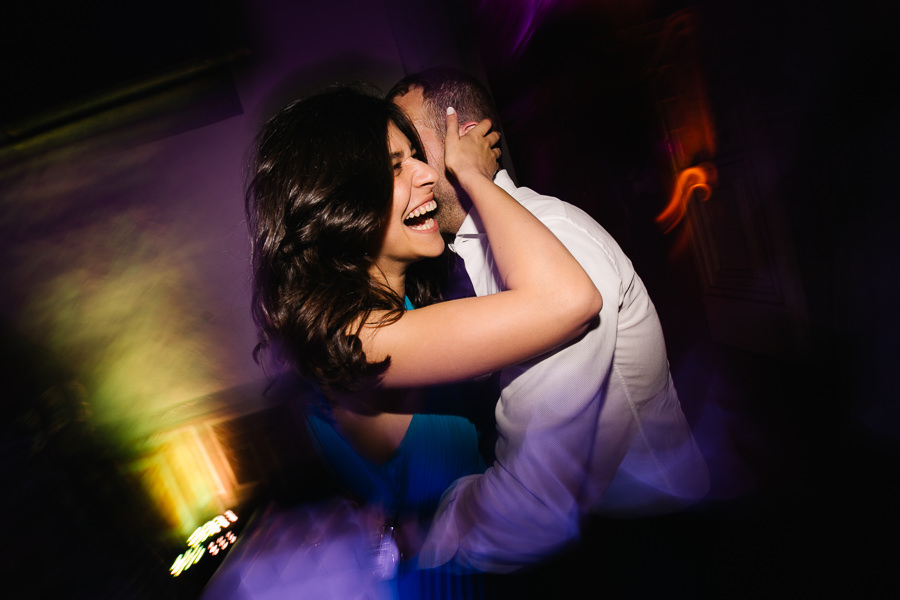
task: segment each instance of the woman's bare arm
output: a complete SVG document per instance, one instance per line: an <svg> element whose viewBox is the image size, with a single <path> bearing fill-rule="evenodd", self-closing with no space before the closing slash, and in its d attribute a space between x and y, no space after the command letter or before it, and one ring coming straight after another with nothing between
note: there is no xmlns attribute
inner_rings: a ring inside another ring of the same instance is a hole
<svg viewBox="0 0 900 600"><path fill-rule="evenodd" d="M492 181L497 151L491 149L499 134L489 133L490 123L485 120L463 136L459 136L456 112L448 114L445 165L475 204L483 222L499 272L507 291L488 296L449 301L407 312L398 321L386 326L367 326L361 335L365 351L370 361L392 358L381 383L389 387L428 385L466 379L517 363L543 353L583 333L602 308L602 297L586 273L558 239L525 208Z"/></svg>

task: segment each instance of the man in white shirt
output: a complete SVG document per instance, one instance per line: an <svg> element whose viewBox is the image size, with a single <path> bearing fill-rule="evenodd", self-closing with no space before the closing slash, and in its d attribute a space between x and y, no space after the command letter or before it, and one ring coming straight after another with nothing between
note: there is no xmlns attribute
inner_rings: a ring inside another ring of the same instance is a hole
<svg viewBox="0 0 900 600"><path fill-rule="evenodd" d="M542 560L577 540L582 517L590 513L640 516L676 510L700 499L709 489L708 470L683 413L671 378L662 330L653 303L632 264L612 237L591 217L575 206L515 185L505 170L499 171L494 181L538 217L567 247L592 278L604 300L597 327L554 352L500 372L500 395L496 408L497 439L494 463L484 474L461 478L446 492L418 556L420 567L433 567L453 561L460 566L496 573L509 572ZM450 69L434 69L405 78L387 95L411 117L421 137L429 163L443 175L434 192L439 204L438 221L444 233L456 236L450 248L462 258L477 296L499 292L502 287L482 225L469 200L446 179L443 162L444 116L448 105L457 109L461 134L486 117L499 124L491 98L476 80Z"/></svg>

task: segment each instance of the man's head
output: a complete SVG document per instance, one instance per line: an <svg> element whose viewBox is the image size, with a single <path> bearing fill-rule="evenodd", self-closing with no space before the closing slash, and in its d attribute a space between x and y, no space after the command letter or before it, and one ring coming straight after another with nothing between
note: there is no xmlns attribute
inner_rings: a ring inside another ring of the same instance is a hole
<svg viewBox="0 0 900 600"><path fill-rule="evenodd" d="M442 233L455 234L463 222L470 204L468 198L460 198L461 191L447 180L444 164L444 140L446 133L446 107L453 106L459 116L460 136L484 118L490 119L494 129L499 129L499 116L490 94L476 79L460 71L446 67L436 67L405 77L392 88L387 97L404 110L411 119L419 133L429 164L438 171L440 178L433 191L439 205L437 217Z"/></svg>

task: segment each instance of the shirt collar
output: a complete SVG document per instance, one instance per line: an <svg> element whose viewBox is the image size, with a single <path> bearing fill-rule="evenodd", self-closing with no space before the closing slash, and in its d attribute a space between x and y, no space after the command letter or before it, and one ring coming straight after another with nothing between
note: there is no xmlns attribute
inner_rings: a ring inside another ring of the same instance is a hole
<svg viewBox="0 0 900 600"><path fill-rule="evenodd" d="M481 220L474 205L467 214L457 233L453 242L449 244L451 251L457 252L456 246L460 244L464 244L466 239L480 239L485 237L484 228ZM511 194L517 188L508 173L505 169L501 169L494 177L494 182L500 187Z"/></svg>

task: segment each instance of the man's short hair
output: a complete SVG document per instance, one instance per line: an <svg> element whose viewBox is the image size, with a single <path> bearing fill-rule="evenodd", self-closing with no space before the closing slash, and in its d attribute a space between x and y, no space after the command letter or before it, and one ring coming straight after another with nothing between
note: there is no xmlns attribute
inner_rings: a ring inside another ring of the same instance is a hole
<svg viewBox="0 0 900 600"><path fill-rule="evenodd" d="M499 114L493 99L488 91L477 79L462 71L451 67L439 66L406 76L401 80L388 92L387 99L392 101L399 96L403 96L416 88L421 88L429 124L443 141L446 131L446 110L448 106L454 107L457 112L460 124L472 121L478 122L486 118L491 120L492 129L500 130Z"/></svg>

